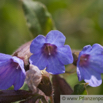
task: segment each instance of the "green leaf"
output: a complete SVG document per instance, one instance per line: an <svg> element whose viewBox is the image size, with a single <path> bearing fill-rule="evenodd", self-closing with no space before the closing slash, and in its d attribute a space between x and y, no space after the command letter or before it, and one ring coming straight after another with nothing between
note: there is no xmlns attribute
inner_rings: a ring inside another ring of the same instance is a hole
<svg viewBox="0 0 103 103"><path fill-rule="evenodd" d="M87 83L81 83L79 84L78 84L74 86L74 90L73 95L87 95L87 90L86 89Z"/></svg>
<svg viewBox="0 0 103 103"><path fill-rule="evenodd" d="M45 35L46 34L51 30L55 29L55 27L52 19L50 14L47 10L47 8L42 3L30 0L22 0L22 2L23 6L22 4L24 12L27 22L28 26L34 37L38 35L39 34L44 34Z"/></svg>

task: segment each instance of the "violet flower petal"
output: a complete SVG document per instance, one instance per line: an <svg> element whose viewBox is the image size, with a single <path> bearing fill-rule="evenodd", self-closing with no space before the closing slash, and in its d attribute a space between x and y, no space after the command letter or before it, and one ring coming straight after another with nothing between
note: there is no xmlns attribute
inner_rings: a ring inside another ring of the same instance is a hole
<svg viewBox="0 0 103 103"><path fill-rule="evenodd" d="M32 42L30 46L30 52L35 54L39 52L40 52L40 50L43 45L46 41L45 40L45 36L41 35L38 35Z"/></svg>
<svg viewBox="0 0 103 103"><path fill-rule="evenodd" d="M101 55L99 54L103 55L103 46L101 46L101 45L96 43L96 45L95 43L92 47L91 53L90 51L91 55L93 54L94 55L98 54Z"/></svg>
<svg viewBox="0 0 103 103"><path fill-rule="evenodd" d="M77 68L77 72L79 81L83 80L83 78L85 82L90 84L87 84L93 87L99 86L102 82L102 81L101 77L99 73L90 68L87 68L83 67L81 68Z"/></svg>
<svg viewBox="0 0 103 103"><path fill-rule="evenodd" d="M4 61L4 57L2 61L2 59L1 57L0 65L0 89L3 90L7 89L13 85L14 85L14 89L17 90L23 85L25 78L25 77L24 62L20 59L14 56L14 57L7 55L7 58L6 55L6 54L0 54L0 57L4 56L3 55L8 59L5 59Z"/></svg>
<svg viewBox="0 0 103 103"><path fill-rule="evenodd" d="M15 77L15 80L13 84L14 85L14 89L17 90L22 87L23 83L24 84L25 79L25 75L22 71L21 73L21 69L19 68L18 68L15 73L14 75L16 75ZM15 74L19 74L17 75Z"/></svg>
<svg viewBox="0 0 103 103"><path fill-rule="evenodd" d="M0 63L4 61L10 60L9 59L13 56L5 54L1 53L0 54Z"/></svg>
<svg viewBox="0 0 103 103"><path fill-rule="evenodd" d="M99 73L103 73L103 55L94 55L96 56L91 56L89 62L88 67L92 68L94 70Z"/></svg>
<svg viewBox="0 0 103 103"><path fill-rule="evenodd" d="M77 72L78 80L80 81L84 79L84 76L85 74L82 68L81 67L77 67Z"/></svg>
<svg viewBox="0 0 103 103"><path fill-rule="evenodd" d="M5 65L4 66L3 70L4 68L3 72L1 69L0 72L0 89L3 90L7 89L12 86L15 78L14 72L15 74L15 66L11 64L9 63L11 62L8 63ZM1 68L2 68L2 67L1 66Z"/></svg>
<svg viewBox="0 0 103 103"><path fill-rule="evenodd" d="M33 54L30 58L29 60L31 64L35 65L36 66L41 70L42 70L46 67L47 63L47 58L44 57L42 53L37 53L39 54Z"/></svg>
<svg viewBox="0 0 103 103"><path fill-rule="evenodd" d="M88 45L84 46L82 51L80 51L85 53L86 51L86 53L91 51L92 47L91 45Z"/></svg>
<svg viewBox="0 0 103 103"><path fill-rule="evenodd" d="M58 59L58 58L50 56L52 57L48 58L48 62L47 66L46 71L51 74L60 74L65 73L65 67Z"/></svg>
<svg viewBox="0 0 103 103"><path fill-rule="evenodd" d="M85 72L84 79L85 82L89 83L90 86L95 87L101 85L102 81L100 73L99 73L94 70L90 68L85 68L84 71Z"/></svg>
<svg viewBox="0 0 103 103"><path fill-rule="evenodd" d="M65 38L66 40L65 36L59 31L57 30L53 30L49 32L46 36L46 42L48 43L55 44L57 46L63 46L65 42Z"/></svg>
<svg viewBox="0 0 103 103"><path fill-rule="evenodd" d="M15 56L14 55L11 59L14 61L12 62L18 63L20 67L19 69L23 70L20 72L22 72L26 75L24 67L24 63L23 60L22 60Z"/></svg>
<svg viewBox="0 0 103 103"><path fill-rule="evenodd" d="M62 63L65 65L72 63L73 63L73 59L72 52L69 45L64 45L64 46L57 48L57 56L58 58L61 62Z"/></svg>

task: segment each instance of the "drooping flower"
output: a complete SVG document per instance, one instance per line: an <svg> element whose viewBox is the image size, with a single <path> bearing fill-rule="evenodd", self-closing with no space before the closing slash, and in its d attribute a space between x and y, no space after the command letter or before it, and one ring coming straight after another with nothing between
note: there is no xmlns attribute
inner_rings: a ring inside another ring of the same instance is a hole
<svg viewBox="0 0 103 103"><path fill-rule="evenodd" d="M83 80L83 78L85 82L89 84L87 85L91 85L89 86L95 87L101 85L102 81L101 77L101 73L103 73L103 47L99 44L95 44L92 46L88 45L84 47L82 51L80 52L77 63L77 73L79 81Z"/></svg>
<svg viewBox="0 0 103 103"><path fill-rule="evenodd" d="M25 79L25 73L26 75L24 68L24 64L23 60L19 59L18 57L5 54L1 53L0 54L0 90L4 90L7 89L13 85L14 85L14 89L17 90L22 87L23 84Z"/></svg>
<svg viewBox="0 0 103 103"><path fill-rule="evenodd" d="M30 46L30 52L34 54L30 57L30 63L37 66L40 70L44 70L42 69L46 68L46 71L52 74L60 74L65 72L65 68L64 64L65 65L72 63L73 61L72 53L70 48L69 45L64 45L66 37L65 39L65 37L60 31L56 30L53 30L49 32L46 36L46 37L42 35L38 35L32 42Z"/></svg>

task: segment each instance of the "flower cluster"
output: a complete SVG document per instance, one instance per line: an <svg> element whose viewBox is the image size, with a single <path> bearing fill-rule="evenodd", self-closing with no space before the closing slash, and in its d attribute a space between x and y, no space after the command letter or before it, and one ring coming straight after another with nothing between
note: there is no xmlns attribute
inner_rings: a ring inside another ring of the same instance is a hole
<svg viewBox="0 0 103 103"><path fill-rule="evenodd" d="M46 67L46 71L52 74L58 74L65 73L65 65L72 63L73 61L72 53L70 48L69 45L64 45L66 37L59 31L57 30L53 30L49 32L45 38L43 35L38 35L32 42L30 46L30 52L34 54L30 57L30 63L36 66L41 70L45 69ZM25 80L26 76L26 74L24 66L24 61L18 57L5 54L0 53L0 89L3 90L7 89L13 85L15 90L17 90L22 87L23 84Z"/></svg>
<svg viewBox="0 0 103 103"><path fill-rule="evenodd" d="M73 58L71 49L69 45L64 45L65 43L66 38L65 37L60 31L56 30L51 30L46 36L40 35L37 36L31 43L30 47L30 51L32 54L29 59L30 64L31 64L38 67L41 70L45 69L48 73L53 74L58 74L65 73L65 65L67 65L73 63ZM102 83L101 74L102 72L103 74L103 48L102 46L98 44L94 44L93 46L88 45L84 47L82 51L79 54L77 62L77 73L79 81L83 80L91 86L94 87L98 86ZM18 57L0 53L0 90L4 90L7 89L13 85L15 90L17 90L23 86L26 76L26 72L24 66L24 61Z"/></svg>

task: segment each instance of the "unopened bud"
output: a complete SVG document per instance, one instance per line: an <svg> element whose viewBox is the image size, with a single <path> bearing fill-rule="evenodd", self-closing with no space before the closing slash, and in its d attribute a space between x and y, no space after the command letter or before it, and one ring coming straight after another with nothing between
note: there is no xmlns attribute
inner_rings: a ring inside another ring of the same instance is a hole
<svg viewBox="0 0 103 103"><path fill-rule="evenodd" d="M26 73L26 82L28 86L33 93L37 92L37 87L41 81L42 77L42 75L38 67L30 64L29 69Z"/></svg>
<svg viewBox="0 0 103 103"><path fill-rule="evenodd" d="M20 46L12 55L15 56L22 58L23 58L27 55L28 58L32 55L30 51L30 45L32 41L30 41Z"/></svg>
<svg viewBox="0 0 103 103"><path fill-rule="evenodd" d="M29 59L32 54L30 51L30 45L32 41L30 41L20 46L12 55L12 56L16 56L24 61L25 70L27 71L29 68Z"/></svg>

